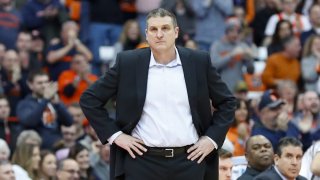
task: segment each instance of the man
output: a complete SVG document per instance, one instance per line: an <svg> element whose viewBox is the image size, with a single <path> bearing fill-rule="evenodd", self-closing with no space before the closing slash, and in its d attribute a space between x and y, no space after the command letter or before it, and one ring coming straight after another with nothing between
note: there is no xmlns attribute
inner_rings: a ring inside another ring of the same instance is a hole
<svg viewBox="0 0 320 180"><path fill-rule="evenodd" d="M218 151L219 157L219 180L231 180L232 170L233 165L232 162L231 158L233 154L223 149L221 149Z"/></svg>
<svg viewBox="0 0 320 180"><path fill-rule="evenodd" d="M271 167L262 173L257 176L254 180L284 180L282 179L291 180L306 180L306 178L299 176L299 172L301 167L301 161L303 154L302 148L302 144L298 139L290 137L285 137L280 140L276 153L274 157L275 165Z"/></svg>
<svg viewBox="0 0 320 180"><path fill-rule="evenodd" d="M85 136L84 127L83 128L85 121L87 121L79 104L77 103L71 103L67 108L68 112L70 113L73 118L73 122L76 127L76 137L77 139L81 139Z"/></svg>
<svg viewBox="0 0 320 180"><path fill-rule="evenodd" d="M49 76L45 73L41 71L36 71L29 74L28 79L28 85L32 92L31 94L21 101L19 103L17 107L17 115L22 125L23 126L28 129L35 129L43 139L42 148L52 148L53 144L62 137L60 130L60 125L70 126L73 123L71 115L68 112L65 106L60 101L57 92L57 84L54 82L49 82Z"/></svg>
<svg viewBox="0 0 320 180"><path fill-rule="evenodd" d="M301 43L303 45L304 45L308 38L312 35L319 34L320 22L320 5L317 3L315 3L310 7L309 12L309 19L311 23L312 28L308 31L303 32L300 37Z"/></svg>
<svg viewBox="0 0 320 180"><path fill-rule="evenodd" d="M0 161L0 179L3 180L14 180L16 179L15 176L11 163L5 160L4 161Z"/></svg>
<svg viewBox="0 0 320 180"><path fill-rule="evenodd" d="M320 140L319 140L316 142L311 146L310 146L304 154L302 160L300 173L298 173L302 176L306 177L307 179L318 180L320 179Z"/></svg>
<svg viewBox="0 0 320 180"><path fill-rule="evenodd" d="M80 174L79 166L77 162L75 160L71 159L65 159L60 162L59 161L57 172L57 179L60 180L79 180L80 178L79 174Z"/></svg>
<svg viewBox="0 0 320 180"><path fill-rule="evenodd" d="M129 51L118 54L116 65L84 92L80 100L80 104L84 112L103 144L110 142L111 146L111 179L151 179L155 180L202 179L218 180L218 157L215 150L222 146L227 131L234 118L235 104L235 99L225 84L221 80L215 69L210 63L210 57L207 53L195 51L188 49L175 47L175 40L178 36L179 29L175 18L173 14L163 9L155 9L148 14L147 21L146 38L151 48ZM107 111L103 108L106 102L116 95L117 116L115 122L107 116ZM211 113L210 98L215 111Z"/></svg>
<svg viewBox="0 0 320 180"><path fill-rule="evenodd" d="M248 164L246 171L237 179L239 180L251 180L256 176L268 168L273 164L273 154L274 156L272 145L268 139L261 135L257 135L249 138L246 143L246 151L245 156L247 160Z"/></svg>

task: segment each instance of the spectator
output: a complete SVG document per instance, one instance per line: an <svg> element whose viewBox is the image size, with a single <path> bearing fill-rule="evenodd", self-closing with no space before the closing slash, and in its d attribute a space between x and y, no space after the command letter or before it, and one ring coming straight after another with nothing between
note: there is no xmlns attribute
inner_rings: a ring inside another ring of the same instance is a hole
<svg viewBox="0 0 320 180"><path fill-rule="evenodd" d="M82 179L93 180L95 177L92 167L90 165L89 157L89 153L88 149L84 146L78 143L72 147L70 148L69 157L70 158L75 159L79 165L80 171L80 179Z"/></svg>
<svg viewBox="0 0 320 180"><path fill-rule="evenodd" d="M210 46L222 37L225 31L226 26L225 21L229 15L233 14L233 4L232 0L192 0L192 6L196 15L196 30L194 38L198 45L199 49L206 50L210 50Z"/></svg>
<svg viewBox="0 0 320 180"><path fill-rule="evenodd" d="M282 41L285 37L291 36L293 35L293 31L292 24L291 25L290 21L286 20L283 19L278 22L275 28L275 32L272 36L271 42L269 46L268 44L267 50L268 52L268 56L272 55L274 53L280 52L283 50Z"/></svg>
<svg viewBox="0 0 320 180"><path fill-rule="evenodd" d="M30 144L39 146L40 147L42 143L42 139L36 131L32 130L25 130L23 131L19 134L19 135L17 139L16 145L18 146L22 146L26 144Z"/></svg>
<svg viewBox="0 0 320 180"><path fill-rule="evenodd" d="M318 93L320 93L318 86L318 82L320 70L320 35L312 35L306 42L304 46L302 55L301 66L302 78L304 82L304 89L310 91L314 91Z"/></svg>
<svg viewBox="0 0 320 180"><path fill-rule="evenodd" d="M22 125L26 128L31 128L36 130L44 140L42 146L44 148L51 148L56 141L61 138L60 125L70 126L73 123L71 115L67 111L65 106L59 100L57 92L57 84L53 82L49 82L49 78L47 74L41 71L37 71L30 74L28 78L28 84L32 92L32 93L19 103L17 107L18 116Z"/></svg>
<svg viewBox="0 0 320 180"><path fill-rule="evenodd" d="M16 180L14 172L12 166L10 162L5 160L0 160L0 179L3 180Z"/></svg>
<svg viewBox="0 0 320 180"><path fill-rule="evenodd" d="M262 74L262 80L264 84L265 84L267 88L274 88L279 84L281 83L281 80L291 80L297 84L301 73L300 66L298 59L297 59L300 53L301 48L300 44L299 39L293 36L291 36L283 39L282 43L284 48L281 52L275 53L268 57L267 61L266 62L266 66Z"/></svg>
<svg viewBox="0 0 320 180"><path fill-rule="evenodd" d="M251 135L262 135L266 137L271 143L275 150L278 145L278 141L282 138L288 136L296 137L300 136L299 130L295 127L293 123L289 121L287 112L283 109L284 101L278 98L275 92L271 91L272 90L267 90L262 96L259 105L259 117L260 119L256 121L252 129Z"/></svg>
<svg viewBox="0 0 320 180"><path fill-rule="evenodd" d="M320 141L318 141L311 146L308 149L304 154L302 158L302 160L301 169L299 174L302 176L306 177L308 179L315 180L319 180L320 178Z"/></svg>
<svg viewBox="0 0 320 180"><path fill-rule="evenodd" d="M302 143L297 139L290 137L284 137L286 138L282 138L279 142L279 145L276 151L274 159L275 163L275 165L271 167L254 178L256 180L268 180L277 179L302 180L306 180L306 178L298 175L301 168L301 161L303 154L302 147Z"/></svg>
<svg viewBox="0 0 320 180"><path fill-rule="evenodd" d="M8 160L10 155L10 151L9 147L6 142L5 140L4 142L4 140L0 138L0 161L7 160Z"/></svg>
<svg viewBox="0 0 320 180"><path fill-rule="evenodd" d="M81 94L95 81L99 78L98 77L90 72L90 67L88 63L88 61L84 55L80 54L75 54L72 59L71 64L71 68L72 69L63 71L58 78L59 94L62 102L66 105L79 102Z"/></svg>
<svg viewBox="0 0 320 180"><path fill-rule="evenodd" d="M218 153L219 155L219 180L231 180L232 168L233 166L231 158L232 158L232 153L229 152L223 149L219 149Z"/></svg>
<svg viewBox="0 0 320 180"><path fill-rule="evenodd" d="M97 177L98 179L109 180L110 180L110 146L109 144L103 145L102 144L100 141L96 141L97 151L96 153L91 153L90 159L90 163L93 169L94 173Z"/></svg>
<svg viewBox="0 0 320 180"><path fill-rule="evenodd" d="M296 13L295 12L297 6L298 0L281 0L282 12L272 15L269 19L265 30L265 34L266 36L264 44L269 44L271 37L274 33L277 22L283 19L289 20L293 26L293 30L295 34L299 36L302 32L307 31L311 29L311 26L309 21L308 18L303 15Z"/></svg>
<svg viewBox="0 0 320 180"><path fill-rule="evenodd" d="M76 137L77 139L81 139L84 138L85 134L84 129L83 125L84 126L85 121L87 121L79 104L77 103L73 103L68 106L68 111L71 115L73 118L74 125L76 126Z"/></svg>
<svg viewBox="0 0 320 180"><path fill-rule="evenodd" d="M72 59L75 54L80 53L84 55L86 60L89 61L92 59L92 55L90 51L78 38L78 33L79 29L77 24L72 21L68 21L63 24L61 32L61 37L59 43L49 46L48 49L47 60L50 79L56 81L61 73L65 70L69 70L70 68L70 63Z"/></svg>
<svg viewBox="0 0 320 180"><path fill-rule="evenodd" d="M40 157L40 153L39 146L31 144L24 144L26 145L17 146L16 151L13 153L12 162L14 164L13 169L16 175L17 180L21 180L38 179Z"/></svg>
<svg viewBox="0 0 320 180"><path fill-rule="evenodd" d="M320 35L319 31L320 25L320 2L319 4L315 4L310 7L309 12L309 17L312 27L313 28L308 31L304 32L301 35L301 44L304 45L308 38L312 35Z"/></svg>
<svg viewBox="0 0 320 180"><path fill-rule="evenodd" d="M251 180L259 174L269 168L273 163L273 158L274 154L271 142L265 137L261 135L251 136L247 141L246 146L246 151L245 156L248 163L246 170L237 180Z"/></svg>
<svg viewBox="0 0 320 180"><path fill-rule="evenodd" d="M4 44L7 49L15 49L15 43L17 39L18 34L21 28L23 22L22 21L20 12L15 9L13 3L14 5L14 0L1 0L0 3L0 22L1 20L0 29L0 43Z"/></svg>
<svg viewBox="0 0 320 180"><path fill-rule="evenodd" d="M76 141L76 125L74 124L68 127L63 125L61 125L62 139L56 142L54 146L54 148L57 152L60 149L68 149L75 145Z"/></svg>
<svg viewBox="0 0 320 180"><path fill-rule="evenodd" d="M68 19L68 15L65 8L60 4L59 0L29 0L22 9L21 12L22 10L23 19L25 27L26 28L31 31L32 30L37 30L41 32L44 36L47 44L54 38L58 37L59 35L60 29L62 24Z"/></svg>
<svg viewBox="0 0 320 180"><path fill-rule="evenodd" d="M73 159L63 159L65 160L61 160L58 164L57 176L57 180L79 180L80 178L79 173L80 175L80 171L78 163Z"/></svg>
<svg viewBox="0 0 320 180"><path fill-rule="evenodd" d="M9 103L6 97L0 95L0 138L4 139L9 145L11 150L13 150L15 149L16 141L18 136L22 130L21 126L20 125L17 121L10 121L9 117L10 111L11 110L9 104Z"/></svg>
<svg viewBox="0 0 320 180"><path fill-rule="evenodd" d="M39 171L40 175L39 176L41 180L55 180L56 178L57 165L56 158L52 152L48 151L41 151L40 155L41 159L39 165L40 169Z"/></svg>
<svg viewBox="0 0 320 180"><path fill-rule="evenodd" d="M243 69L247 67L247 68L252 67L253 53L251 48L247 46L244 42L240 41L239 36L241 30L239 21L235 19L227 22L225 34L221 40L217 41L212 45L210 55L211 53L211 58L212 64L216 66L218 70L221 74L222 79L226 82L230 90L234 91L236 86L237 82L243 80Z"/></svg>
<svg viewBox="0 0 320 180"><path fill-rule="evenodd" d="M277 93L278 94L280 99L282 99L285 103L283 107L287 112L290 120L291 120L295 112L295 108L296 98L298 91L298 89L296 83L290 80L283 80L277 87L276 89Z"/></svg>

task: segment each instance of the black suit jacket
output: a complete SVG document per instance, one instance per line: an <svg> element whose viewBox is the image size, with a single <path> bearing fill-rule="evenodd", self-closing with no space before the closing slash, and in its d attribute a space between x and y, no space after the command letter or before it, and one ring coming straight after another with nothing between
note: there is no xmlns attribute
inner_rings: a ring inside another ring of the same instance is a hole
<svg viewBox="0 0 320 180"><path fill-rule="evenodd" d="M266 170L258 175L258 176L255 177L254 180L282 180L280 176L276 171L274 167L275 166L272 166ZM302 176L298 176L297 178L296 176L296 180L307 180L306 178Z"/></svg>
<svg viewBox="0 0 320 180"><path fill-rule="evenodd" d="M84 92L80 100L80 104L84 112L90 123L95 130L102 143L107 143L107 139L120 130L129 135L140 119L142 113L145 100L148 74L151 52L150 48L146 48L122 52L118 54L115 66L108 71ZM235 104L235 98L217 73L216 69L212 66L208 53L178 47L178 50L182 65L186 84L193 122L197 131L200 136L206 135L213 139L220 148L223 143L228 129L234 118ZM120 179L124 172L123 158L126 152L114 144L111 147L111 179ZM218 178L218 159L216 151L207 156L206 161L208 167L207 178L213 180ZM112 97L116 97L116 120L109 119L107 111L104 108L105 103ZM210 100L212 100L212 104L216 109L215 113L211 113Z"/></svg>

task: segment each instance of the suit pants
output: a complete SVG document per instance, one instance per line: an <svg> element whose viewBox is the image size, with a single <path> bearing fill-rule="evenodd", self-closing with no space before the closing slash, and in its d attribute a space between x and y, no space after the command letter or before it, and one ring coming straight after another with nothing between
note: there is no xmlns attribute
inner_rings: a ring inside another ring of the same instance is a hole
<svg viewBox="0 0 320 180"><path fill-rule="evenodd" d="M167 157L154 155L150 155L147 153L141 156L137 155L134 160L129 154L126 155L125 162L125 180L203 180L205 175L206 164L203 160L199 165L196 160L192 161L187 159L188 154L186 153L180 154L173 157Z"/></svg>

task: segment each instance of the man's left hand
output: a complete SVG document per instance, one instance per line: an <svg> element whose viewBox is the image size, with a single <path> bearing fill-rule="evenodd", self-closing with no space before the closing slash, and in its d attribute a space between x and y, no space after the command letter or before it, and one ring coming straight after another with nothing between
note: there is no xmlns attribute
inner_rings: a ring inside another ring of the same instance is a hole
<svg viewBox="0 0 320 180"><path fill-rule="evenodd" d="M206 137L202 136L200 138L197 143L196 143L191 147L187 150L188 155L189 154L187 158L191 160L192 161L199 158L200 159L196 162L199 164L203 161L205 157L213 151L215 147L214 146L212 142Z"/></svg>

